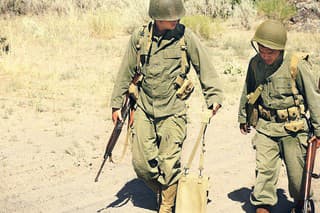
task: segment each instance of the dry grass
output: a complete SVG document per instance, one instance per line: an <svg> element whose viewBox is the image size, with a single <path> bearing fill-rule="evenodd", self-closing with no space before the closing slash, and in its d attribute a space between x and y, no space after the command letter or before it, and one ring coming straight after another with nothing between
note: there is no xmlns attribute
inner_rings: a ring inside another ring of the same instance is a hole
<svg viewBox="0 0 320 213"><path fill-rule="evenodd" d="M120 13L116 13L117 9L109 11L101 10L80 14L76 13L65 15L52 14L36 16L21 16L0 20L1 27L1 35L5 35L9 41L11 49L10 54L0 56L0 71L1 87L0 94L5 97L22 97L32 100L27 103L37 111L55 111L58 102L67 107L78 109L86 105L98 105L105 108L108 104L109 98L119 64L127 43L129 34L134 25L129 25L133 20ZM212 38L204 42L219 73L226 76L225 83L230 82L241 85L248 61L255 54L249 43L255 27L250 30L242 30L234 25L234 20L224 21L215 19L214 22L209 22L211 31L205 31L205 38ZM308 51L315 58L314 62L319 63L320 35L289 32L288 50ZM199 16L195 16L192 24L196 25ZM145 22L146 15L140 19L140 25ZM232 93L231 87L226 86L228 93ZM234 85L239 89L241 86ZM251 24L255 25L261 21Z"/></svg>
<svg viewBox="0 0 320 213"><path fill-rule="evenodd" d="M107 40L94 37L87 18L68 16L64 17L54 16L43 16L39 17L18 17L14 19L2 21L2 26L5 26L4 33L9 39L11 46L10 54L2 56L0 62L1 96L6 97L17 97L26 98L32 100L31 106L37 111L55 111L57 101L65 107L73 107L94 104L101 106L106 106L109 93L113 82L108 82L115 74L117 65L113 64L118 62L118 58L123 54L125 42L119 42L119 39Z"/></svg>

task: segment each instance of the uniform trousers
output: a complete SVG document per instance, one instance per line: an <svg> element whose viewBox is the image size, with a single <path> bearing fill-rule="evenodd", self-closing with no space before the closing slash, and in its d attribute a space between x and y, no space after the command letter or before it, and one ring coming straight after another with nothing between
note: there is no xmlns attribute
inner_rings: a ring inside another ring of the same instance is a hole
<svg viewBox="0 0 320 213"><path fill-rule="evenodd" d="M147 114L139 107L138 107L135 113L134 122L132 128L132 161L134 169L138 177L142 179L150 188L156 192L161 187L167 187L178 182L181 174L181 158L182 144L186 137L186 113L176 114L159 118L155 118Z"/></svg>
<svg viewBox="0 0 320 213"><path fill-rule="evenodd" d="M295 200L303 200L303 184L305 160L307 147L307 133L300 133L292 135L280 137L270 137L256 131L253 141L254 148L256 149L256 180L254 188L250 198L251 203L256 206L263 205L268 205L273 206L278 202L277 193L277 183L281 166L283 161L284 165L285 165L288 178L288 187L290 195Z"/></svg>

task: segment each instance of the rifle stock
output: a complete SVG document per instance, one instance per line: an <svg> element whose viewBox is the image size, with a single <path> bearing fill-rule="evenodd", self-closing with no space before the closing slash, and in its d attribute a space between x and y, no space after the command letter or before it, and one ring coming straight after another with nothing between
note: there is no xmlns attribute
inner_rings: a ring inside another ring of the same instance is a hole
<svg viewBox="0 0 320 213"><path fill-rule="evenodd" d="M320 175L313 173L315 160L316 158L316 153L318 146L318 142L317 138L313 135L313 128L309 119L306 118L309 129L308 145L307 150L304 174L303 197L303 206L302 213L313 213L314 211L314 203L310 196L311 188L311 184L312 178L317 178L317 180L320 176Z"/></svg>
<svg viewBox="0 0 320 213"><path fill-rule="evenodd" d="M304 196L303 198L304 202L303 211L301 212L306 213L310 211L308 211L309 205L308 205L310 201L311 182L312 178L318 178L318 175L314 174L313 175L314 164L316 156L317 144L317 140L314 136L314 138L310 138L312 139L308 141L308 145L306 159L305 172L304 191Z"/></svg>

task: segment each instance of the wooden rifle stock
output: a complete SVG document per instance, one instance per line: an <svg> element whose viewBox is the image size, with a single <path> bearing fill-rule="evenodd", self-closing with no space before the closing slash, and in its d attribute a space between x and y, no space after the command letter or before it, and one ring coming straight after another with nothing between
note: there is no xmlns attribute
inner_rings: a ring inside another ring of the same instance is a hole
<svg viewBox="0 0 320 213"><path fill-rule="evenodd" d="M320 175L313 173L315 160L316 159L317 143L317 139L316 137L312 137L313 135L313 129L309 120L306 117L309 129L309 135L307 151L306 158L304 174L303 197L303 206L302 213L313 213L314 211L314 203L310 196L312 178L319 178L320 176Z"/></svg>

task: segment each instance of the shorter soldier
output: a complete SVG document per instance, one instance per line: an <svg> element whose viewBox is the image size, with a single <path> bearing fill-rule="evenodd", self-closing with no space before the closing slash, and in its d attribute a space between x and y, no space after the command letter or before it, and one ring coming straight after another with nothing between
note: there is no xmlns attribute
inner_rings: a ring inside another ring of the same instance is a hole
<svg viewBox="0 0 320 213"><path fill-rule="evenodd" d="M259 25L252 40L252 44L257 53L250 61L243 91L240 102L238 118L241 133L246 134L250 132L250 126L255 127L256 133L253 139L253 144L256 151L256 182L250 198L251 202L256 208L256 213L266 213L270 212L271 207L277 203L276 185L277 183L282 159L285 164L288 176L289 194L293 197L295 206L291 212L301 212L303 201L303 187L302 187L307 144L309 130L307 122L309 118L319 145L320 139L320 98L319 89L317 89L317 81L313 74L307 57L302 57L296 54L289 53L285 53L285 47L287 38L287 34L285 28L281 22L273 20L268 20ZM309 111L310 118L305 115Z"/></svg>

